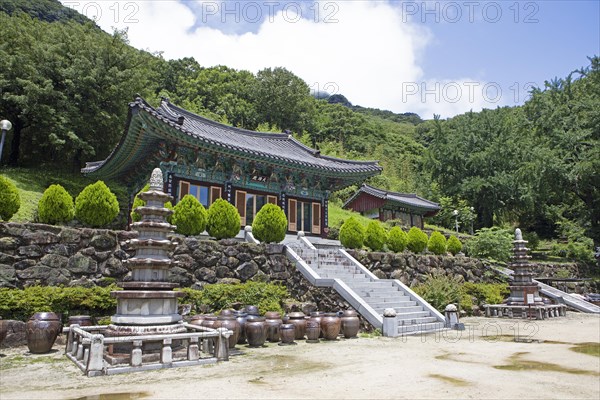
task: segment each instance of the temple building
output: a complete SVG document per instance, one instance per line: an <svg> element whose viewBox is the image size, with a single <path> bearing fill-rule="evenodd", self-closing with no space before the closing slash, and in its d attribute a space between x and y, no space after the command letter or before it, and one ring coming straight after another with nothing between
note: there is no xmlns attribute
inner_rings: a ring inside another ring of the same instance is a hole
<svg viewBox="0 0 600 400"><path fill-rule="evenodd" d="M265 203L279 204L287 216L289 233L303 231L309 234L325 236L328 231L328 199L331 193L380 173L382 169L375 161L352 161L321 155L319 151L306 146L287 134L264 133L245 130L215 122L178 107L163 98L158 108L154 108L138 96L130 105L123 137L106 160L88 163L81 172L93 179L112 179L124 182L134 194L144 185L154 168L158 166L165 176L164 191L179 201L186 193L194 196L207 208L218 198L223 198L235 205L241 217L240 226L251 225L256 214Z"/></svg>
<svg viewBox="0 0 600 400"><path fill-rule="evenodd" d="M441 208L438 204L420 197L415 194L406 194L387 191L363 184L358 191L354 193L350 199L344 204L343 208L358 212L364 216L382 221L394 220L401 220L403 225L411 227L416 226L422 229L424 226L424 218L433 216L437 214Z"/></svg>

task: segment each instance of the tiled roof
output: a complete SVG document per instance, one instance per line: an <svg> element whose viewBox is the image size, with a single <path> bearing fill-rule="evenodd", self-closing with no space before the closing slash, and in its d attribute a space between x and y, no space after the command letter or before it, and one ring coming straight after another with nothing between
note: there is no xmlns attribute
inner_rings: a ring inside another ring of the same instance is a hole
<svg viewBox="0 0 600 400"><path fill-rule="evenodd" d="M433 202L423 198L415 194L400 193L387 191L370 186L364 183L359 190L343 205L345 207L362 193L366 193L384 200L397 203L411 207L417 207L424 210L437 211L441 209L438 203Z"/></svg>

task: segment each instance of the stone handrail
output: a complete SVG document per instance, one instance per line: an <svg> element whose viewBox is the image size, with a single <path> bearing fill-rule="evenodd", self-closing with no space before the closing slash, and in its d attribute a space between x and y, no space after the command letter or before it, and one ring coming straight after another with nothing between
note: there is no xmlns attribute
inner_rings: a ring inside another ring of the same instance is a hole
<svg viewBox="0 0 600 400"><path fill-rule="evenodd" d="M247 242L256 244L260 244L260 240L259 242L253 235L251 226L245 226L244 231L244 240Z"/></svg>

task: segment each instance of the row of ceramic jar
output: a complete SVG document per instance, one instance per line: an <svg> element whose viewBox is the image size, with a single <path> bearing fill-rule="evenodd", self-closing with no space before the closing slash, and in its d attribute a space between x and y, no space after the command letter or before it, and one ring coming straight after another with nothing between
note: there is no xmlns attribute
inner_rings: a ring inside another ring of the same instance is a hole
<svg viewBox="0 0 600 400"><path fill-rule="evenodd" d="M320 337L326 340L336 340L341 332L346 338L356 338L361 324L355 310L347 310L341 313L341 317L336 313L313 312L309 317L301 312L293 312L283 317L277 312L267 312L264 317L258 316L258 311L246 308L242 311L224 310L218 316L205 314L191 317L190 323L214 329L224 327L233 332L229 339L229 348L233 349L235 345L248 343L250 347L261 347L266 341L273 342L281 342L281 344L290 344L297 340L306 338L308 342L318 342Z"/></svg>

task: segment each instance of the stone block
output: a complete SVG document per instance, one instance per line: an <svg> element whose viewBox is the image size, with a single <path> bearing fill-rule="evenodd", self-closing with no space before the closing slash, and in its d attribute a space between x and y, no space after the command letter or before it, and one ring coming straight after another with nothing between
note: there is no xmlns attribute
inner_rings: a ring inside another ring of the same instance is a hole
<svg viewBox="0 0 600 400"><path fill-rule="evenodd" d="M15 268L9 265L4 264L0 264L0 287L12 287L16 286L18 280L17 279L16 272Z"/></svg>
<svg viewBox="0 0 600 400"><path fill-rule="evenodd" d="M195 275L198 280L210 283L216 283L217 279L215 272L213 270L204 267L197 270L196 269Z"/></svg>
<svg viewBox="0 0 600 400"><path fill-rule="evenodd" d="M236 274L238 278L242 280L243 283L252 277L258 272L258 268L257 264L253 261L247 261L249 262L245 262L238 267L236 269Z"/></svg>
<svg viewBox="0 0 600 400"><path fill-rule="evenodd" d="M83 254L79 253L69 259L67 266L67 269L71 272L75 274L93 274L97 272L98 268L97 262L91 258Z"/></svg>
<svg viewBox="0 0 600 400"><path fill-rule="evenodd" d="M215 269L216 277L218 278L222 278L231 277L232 274L230 269L226 266L217 266ZM235 258L234 261L235 259L237 263L237 261Z"/></svg>
<svg viewBox="0 0 600 400"><path fill-rule="evenodd" d="M21 244L21 240L15 237L1 237L0 240L0 251L14 250L18 248Z"/></svg>
<svg viewBox="0 0 600 400"><path fill-rule="evenodd" d="M11 265L15 263L19 260L19 258L12 255L0 252L0 264L6 264Z"/></svg>
<svg viewBox="0 0 600 400"><path fill-rule="evenodd" d="M45 231L34 231L23 236L23 238L27 244L39 244L37 245L47 244L58 243L59 239L58 235L51 232Z"/></svg>
<svg viewBox="0 0 600 400"><path fill-rule="evenodd" d="M7 335L3 342L1 347L9 348L23 346L27 344L26 329L26 323L21 321L15 320L3 320L3 324L7 327Z"/></svg>
<svg viewBox="0 0 600 400"><path fill-rule="evenodd" d="M66 243L70 244L79 243L81 239L81 234L79 230L78 229L68 228L63 228L59 235L60 242L62 243Z"/></svg>
<svg viewBox="0 0 600 400"><path fill-rule="evenodd" d="M103 232L102 234L98 234L92 237L90 244L93 247L98 250L111 250L116 248L117 242L115 235L107 232Z"/></svg>

